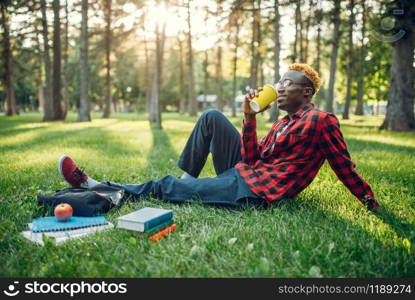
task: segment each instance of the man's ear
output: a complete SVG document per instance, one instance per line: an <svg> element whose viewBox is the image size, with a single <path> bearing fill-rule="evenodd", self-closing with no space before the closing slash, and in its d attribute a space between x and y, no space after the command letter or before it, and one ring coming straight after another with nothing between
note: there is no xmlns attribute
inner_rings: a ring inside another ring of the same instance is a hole
<svg viewBox="0 0 415 300"><path fill-rule="evenodd" d="M306 96L311 97L313 92L313 89L310 87L306 87L304 90L304 96Z"/></svg>

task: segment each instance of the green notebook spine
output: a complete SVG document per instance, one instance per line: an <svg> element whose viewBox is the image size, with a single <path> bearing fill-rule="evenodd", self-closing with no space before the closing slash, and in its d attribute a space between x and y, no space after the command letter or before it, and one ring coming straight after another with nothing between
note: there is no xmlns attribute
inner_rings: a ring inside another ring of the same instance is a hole
<svg viewBox="0 0 415 300"><path fill-rule="evenodd" d="M169 226L174 223L174 220L172 219L169 220L164 222L160 224L145 231L147 234L151 235L155 233L168 226Z"/></svg>

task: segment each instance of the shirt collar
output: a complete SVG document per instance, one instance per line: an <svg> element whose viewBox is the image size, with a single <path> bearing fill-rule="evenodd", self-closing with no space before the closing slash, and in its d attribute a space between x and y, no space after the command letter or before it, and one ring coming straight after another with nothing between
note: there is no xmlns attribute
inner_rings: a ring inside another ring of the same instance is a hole
<svg viewBox="0 0 415 300"><path fill-rule="evenodd" d="M293 114L292 119L292 120L296 120L301 118L306 112L314 108L314 104L313 103L309 103L305 105L298 110L297 111L297 112ZM283 120L288 122L291 120L288 114L281 120Z"/></svg>

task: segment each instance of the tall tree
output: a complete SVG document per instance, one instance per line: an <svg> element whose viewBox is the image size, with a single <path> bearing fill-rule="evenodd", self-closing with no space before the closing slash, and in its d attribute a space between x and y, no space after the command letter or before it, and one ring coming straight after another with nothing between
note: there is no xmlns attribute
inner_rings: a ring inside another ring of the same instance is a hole
<svg viewBox="0 0 415 300"><path fill-rule="evenodd" d="M321 7L321 1L323 0L317 0L317 7L315 11L314 17L317 28L316 48L315 69L316 70L319 75L320 73L321 50L321 36L323 15L323 11ZM323 85L322 85L319 92L315 97L315 104L319 109L322 98L323 86Z"/></svg>
<svg viewBox="0 0 415 300"><path fill-rule="evenodd" d="M185 77L184 70L184 64L183 62L184 58L183 41L180 34L179 34L177 38L179 46L179 100L179 112L180 114L184 114L186 110L186 100L184 88L184 75Z"/></svg>
<svg viewBox="0 0 415 300"><path fill-rule="evenodd" d="M312 16L314 9L314 4L315 6L314 0L310 0L309 3L309 9L307 15L305 29L305 35L304 54L304 63L306 63L308 62L309 46L309 37L310 27Z"/></svg>
<svg viewBox="0 0 415 300"><path fill-rule="evenodd" d="M264 48L265 47L261 47L262 43L262 36L261 15L262 10L261 3L262 5L261 0L257 0L257 8L258 12L257 17L258 15L258 21L256 22L257 28L257 41L258 49L256 52L257 57L256 62L257 60L257 77L259 77L256 86L263 86L264 84L264 72L263 65L262 48Z"/></svg>
<svg viewBox="0 0 415 300"><path fill-rule="evenodd" d="M88 66L88 0L82 0L82 5L81 3L82 11L81 29L80 44L80 103L78 115L78 121L82 122L87 121L91 121L88 89L89 85Z"/></svg>
<svg viewBox="0 0 415 300"><path fill-rule="evenodd" d="M42 17L42 34L44 47L43 51L44 55L45 77L45 92L44 94L45 98L44 109L44 116L43 121L49 121L54 120L53 110L52 93L52 82L51 65L49 51L49 43L48 28L46 8L46 0L40 0Z"/></svg>
<svg viewBox="0 0 415 300"><path fill-rule="evenodd" d="M105 103L104 107L103 118L110 118L112 100L111 67L111 38L112 34L111 25L111 12L112 0L105 0L105 7L104 9L106 22L105 39L105 47L106 69L106 92Z"/></svg>
<svg viewBox="0 0 415 300"><path fill-rule="evenodd" d="M203 82L203 108L204 110L207 104L207 99L209 91L209 73L208 69L209 65L209 47L204 50L203 71L204 75ZM205 8L206 12L205 13L204 22L205 28L208 28L208 22L210 11L209 12L209 7L208 4ZM209 34L207 31L205 37L209 39ZM215 70L218 71L218 70L219 69Z"/></svg>
<svg viewBox="0 0 415 300"><path fill-rule="evenodd" d="M303 0L298 0L297 3L296 16L296 20L298 20L298 25L299 41L298 39L299 45L299 56L300 62L304 62L304 44L303 27L304 29L303 22L301 6L303 5Z"/></svg>
<svg viewBox="0 0 415 300"><path fill-rule="evenodd" d="M63 78L62 82L63 86L62 90L63 106L63 119L65 119L69 109L69 91L68 87L69 83L69 70L68 66L69 50L69 17L68 4L68 0L65 0L65 7L64 40L63 63Z"/></svg>
<svg viewBox="0 0 415 300"><path fill-rule="evenodd" d="M259 57L259 53L258 48L259 44L260 24L260 6L261 0L252 0L252 19L253 17L252 25L252 29L251 52L250 75L250 84L249 84L251 88L256 88L258 83L258 77Z"/></svg>
<svg viewBox="0 0 415 300"><path fill-rule="evenodd" d="M231 104L232 116L236 118L236 102L235 104L237 89L237 74L238 56L238 52L240 44L239 39L240 28L241 24L239 23L239 19L240 13L237 9L237 6L233 11L230 16L231 20L230 22L234 31L234 48L232 68L232 75L233 79L232 84L232 95Z"/></svg>
<svg viewBox="0 0 415 300"><path fill-rule="evenodd" d="M364 115L363 104L363 98L365 82L365 56L366 50L365 52L366 24L366 17L367 11L365 1L361 1L362 12L361 15L362 20L361 27L361 36L359 54L359 66L358 64L359 70L357 92L357 103L355 111L355 115Z"/></svg>
<svg viewBox="0 0 415 300"><path fill-rule="evenodd" d="M301 4L301 0L295 0L295 6L296 4L295 11L295 33L293 45L293 53L291 56L291 62L294 63L297 61L298 57L299 47L298 47L299 45L301 49L301 43L298 42L301 40L298 36L302 33L300 32L301 14L301 9L300 11Z"/></svg>
<svg viewBox="0 0 415 300"><path fill-rule="evenodd" d="M354 0L349 0L349 6L348 8L350 12L349 20L348 37L348 55L347 76L347 80L346 97L344 109L343 114L343 119L349 119L349 113L351 98L353 75L353 28L355 20L354 9Z"/></svg>
<svg viewBox="0 0 415 300"><path fill-rule="evenodd" d="M53 120L62 120L64 119L62 107L61 102L62 102L61 91L61 37L60 30L61 32L60 23L60 0L53 0L54 21L53 42L53 87L52 92L53 114Z"/></svg>
<svg viewBox="0 0 415 300"><path fill-rule="evenodd" d="M38 28L38 20L36 20L34 24L35 28L36 36L36 48L38 55L37 62L38 60L37 67L38 71L37 73L36 82L37 92L38 104L38 108L39 112L44 113L45 102L44 87L42 80L43 74L43 65L42 61L43 61L41 46L40 34Z"/></svg>
<svg viewBox="0 0 415 300"><path fill-rule="evenodd" d="M274 51L274 82L277 83L280 79L280 56L281 48L280 27L280 23L279 0L274 0L274 13L275 17L274 22L274 38L275 42ZM269 118L269 122L274 122L278 120L279 114L279 110L276 101L273 102Z"/></svg>
<svg viewBox="0 0 415 300"><path fill-rule="evenodd" d="M393 42L392 63L390 73L390 86L388 96L387 113L384 121L380 128L395 131L410 131L415 129L414 108L414 82L413 78L414 72L415 29L415 7L412 0L395 0L394 3L403 12L400 14L395 14L396 26L396 37L400 32L404 33L401 38L397 38L397 40L390 40Z"/></svg>
<svg viewBox="0 0 415 300"><path fill-rule="evenodd" d="M194 76L193 57L192 40L191 21L190 4L191 0L186 0L187 16L187 24L188 28L187 33L188 55L188 110L190 116L197 116L197 104L195 95Z"/></svg>
<svg viewBox="0 0 415 300"><path fill-rule="evenodd" d="M155 62L155 66L153 74L153 78L151 95L151 99L149 115L149 121L156 124L157 128L161 129L162 127L160 99L161 83L162 74L163 58L165 39L165 32L166 22L163 23L161 33L159 29L160 25L157 21L156 28L156 45Z"/></svg>
<svg viewBox="0 0 415 300"><path fill-rule="evenodd" d="M150 110L151 93L150 74L149 70L150 66L150 59L149 55L148 42L146 36L145 15L143 12L142 19L143 39L145 60L144 81L145 85L146 103L146 108L148 113Z"/></svg>
<svg viewBox="0 0 415 300"><path fill-rule="evenodd" d="M208 48L204 50L204 58L202 66L203 66L203 75L204 73L203 81L203 110L207 104L207 99L209 91L209 73L208 69L209 63L209 50Z"/></svg>
<svg viewBox="0 0 415 300"><path fill-rule="evenodd" d="M6 115L10 116L18 114L15 95L13 86L12 75L13 70L12 59L12 53L10 43L10 35L9 31L10 29L9 20L8 5L10 5L9 1L0 1L1 19L0 21L3 28L3 49L4 71L4 81L6 89L7 97L7 108Z"/></svg>
<svg viewBox="0 0 415 300"><path fill-rule="evenodd" d="M225 102L223 96L223 85L222 62L222 34L223 28L221 28L223 15L222 0L216 0L216 15L219 33L218 37L219 37L217 44L216 61L215 67L216 71L216 92L217 90L216 106L219 111L223 111L223 106L224 108Z"/></svg>
<svg viewBox="0 0 415 300"><path fill-rule="evenodd" d="M332 14L333 16L333 25L334 23L332 42L332 51L330 61L330 71L329 82L328 95L326 105L326 111L333 112L334 106L334 92L335 76L337 65L337 58L339 45L340 35L340 22L341 24L340 16L341 0L334 0L334 9Z"/></svg>
<svg viewBox="0 0 415 300"><path fill-rule="evenodd" d="M216 13L217 21L219 25L219 38L217 44L216 70L216 83L217 97L216 101L218 111L223 111L224 105L223 85L222 62L222 34L223 28L221 28L222 20L223 9L222 8L221 0L217 0L217 4Z"/></svg>

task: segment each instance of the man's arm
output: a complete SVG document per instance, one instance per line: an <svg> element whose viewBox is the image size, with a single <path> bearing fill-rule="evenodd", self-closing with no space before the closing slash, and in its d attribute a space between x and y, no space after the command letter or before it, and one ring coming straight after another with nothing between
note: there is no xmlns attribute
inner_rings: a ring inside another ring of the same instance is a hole
<svg viewBox="0 0 415 300"><path fill-rule="evenodd" d="M324 120L322 131L322 139L320 145L321 149L324 153L332 169L340 180L349 190L355 196L369 209L379 209L379 205L376 201L373 193L369 185L365 181L357 172L355 169L355 165L352 161L342 134L339 127L339 123L337 119L333 114L329 114Z"/></svg>
<svg viewBox="0 0 415 300"><path fill-rule="evenodd" d="M256 130L256 121L255 116L253 119L249 119L249 121L245 118L243 121L242 130L241 145L242 143L241 152L242 160L249 165L253 165L259 158L259 154L257 137Z"/></svg>
<svg viewBox="0 0 415 300"><path fill-rule="evenodd" d="M258 144L256 129L256 114L264 111L270 108L269 106L262 110L258 112L253 111L250 107L249 103L261 90L261 88L257 90L251 90L250 93L245 96L243 107L244 109L244 118L242 127L242 131L241 144L242 144L241 151L242 160L249 165L252 165L259 159L260 155Z"/></svg>

